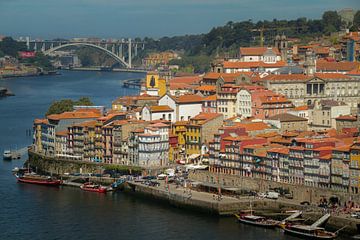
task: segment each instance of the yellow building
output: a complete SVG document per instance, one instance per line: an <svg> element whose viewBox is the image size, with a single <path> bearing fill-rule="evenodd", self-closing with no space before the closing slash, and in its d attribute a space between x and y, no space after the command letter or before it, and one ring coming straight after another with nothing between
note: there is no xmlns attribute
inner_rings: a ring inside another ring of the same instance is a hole
<svg viewBox="0 0 360 240"><path fill-rule="evenodd" d="M172 134L176 136L177 136L178 142L178 147L179 157L180 159L184 159L185 157L185 152L186 136L186 132L188 121L178 121L173 124L172 127Z"/></svg>
<svg viewBox="0 0 360 240"><path fill-rule="evenodd" d="M196 161L195 159L199 158L203 154L207 151L201 151L203 146L206 148L208 144L214 137L214 135L223 123L223 115L215 113L201 113L190 119L189 123L186 127L186 136L185 138L186 142L185 146L186 154L188 161Z"/></svg>
<svg viewBox="0 0 360 240"><path fill-rule="evenodd" d="M148 72L146 76L146 91L149 95L156 96L162 96L166 94L167 88L166 79L161 78L158 73L154 72Z"/></svg>
<svg viewBox="0 0 360 240"><path fill-rule="evenodd" d="M360 142L357 142L352 145L350 149L350 192L356 194L360 193L359 192L360 186Z"/></svg>

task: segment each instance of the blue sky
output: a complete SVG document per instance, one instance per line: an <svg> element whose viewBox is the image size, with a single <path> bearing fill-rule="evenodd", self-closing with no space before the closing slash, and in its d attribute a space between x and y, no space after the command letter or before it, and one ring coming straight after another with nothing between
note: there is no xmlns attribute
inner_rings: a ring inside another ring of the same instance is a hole
<svg viewBox="0 0 360 240"><path fill-rule="evenodd" d="M255 21L265 19L295 19L302 16L310 18L321 18L322 11L331 10L338 10L349 7L360 10L360 0L0 0L0 35L27 36L44 38L67 37L112 37L116 38L125 37L146 36L155 37L179 35L208 32L212 27L222 25L229 21L238 21L251 19Z"/></svg>

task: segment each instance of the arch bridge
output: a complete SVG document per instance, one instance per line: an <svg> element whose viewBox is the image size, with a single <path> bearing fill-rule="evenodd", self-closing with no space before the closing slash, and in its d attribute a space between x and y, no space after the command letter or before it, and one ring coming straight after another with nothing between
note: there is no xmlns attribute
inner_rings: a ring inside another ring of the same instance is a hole
<svg viewBox="0 0 360 240"><path fill-rule="evenodd" d="M132 41L132 39L112 41L70 41L36 40L31 41L27 38L26 43L28 50L41 51L46 55L50 55L58 50L63 49L69 47L84 46L92 48L97 49L105 53L116 61L122 65L127 68L132 68L132 60L133 56L137 56L139 49L143 50L145 47L145 42Z"/></svg>

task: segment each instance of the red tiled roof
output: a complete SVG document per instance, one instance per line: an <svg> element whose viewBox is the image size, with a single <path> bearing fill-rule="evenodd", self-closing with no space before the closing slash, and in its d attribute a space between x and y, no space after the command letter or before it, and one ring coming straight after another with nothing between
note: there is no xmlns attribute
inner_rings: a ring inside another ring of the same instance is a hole
<svg viewBox="0 0 360 240"><path fill-rule="evenodd" d="M345 61L343 62L331 62L324 60L318 60L316 63L316 67L318 71L350 71L358 67L359 67L359 63L355 62L349 62Z"/></svg>
<svg viewBox="0 0 360 240"><path fill-rule="evenodd" d="M286 66L286 63L283 61L279 61L275 63L267 63L259 61L255 62L233 62L225 61L223 64L224 68L227 69L242 69L257 68L261 67L268 68L278 68Z"/></svg>
<svg viewBox="0 0 360 240"><path fill-rule="evenodd" d="M301 111L308 110L308 106L306 105L302 105L304 106L299 106L294 108L293 110L296 111Z"/></svg>
<svg viewBox="0 0 360 240"><path fill-rule="evenodd" d="M185 94L187 95L182 95L178 97L175 97L176 102L179 103L193 103L202 102L203 98L200 96L196 94Z"/></svg>
<svg viewBox="0 0 360 240"><path fill-rule="evenodd" d="M49 124L48 119L35 119L34 122L34 124L48 124L48 122Z"/></svg>
<svg viewBox="0 0 360 240"><path fill-rule="evenodd" d="M213 95L211 95L203 98L203 101L216 101L217 99L217 95L215 94Z"/></svg>
<svg viewBox="0 0 360 240"><path fill-rule="evenodd" d="M267 47L240 47L240 54L246 56L259 56L264 54L268 49ZM280 53L278 49L274 47L273 46L272 50L276 55L280 55Z"/></svg>
<svg viewBox="0 0 360 240"><path fill-rule="evenodd" d="M356 116L348 115L342 115L344 116L340 116L336 118L336 120L340 120L351 121L356 121L357 119L357 117Z"/></svg>
<svg viewBox="0 0 360 240"><path fill-rule="evenodd" d="M82 112L75 111L71 112L66 112L59 114L52 114L47 116L48 119L50 120L54 120L71 119L81 119L94 118L98 118L102 115L100 113L90 112L86 112L88 111Z"/></svg>
<svg viewBox="0 0 360 240"><path fill-rule="evenodd" d="M212 85L201 85L203 86L196 87L195 90L200 91L211 91L215 92L216 90L216 86Z"/></svg>
<svg viewBox="0 0 360 240"><path fill-rule="evenodd" d="M159 106L151 106L149 107L151 112L155 113L158 112L173 112L174 110L167 105L161 105Z"/></svg>

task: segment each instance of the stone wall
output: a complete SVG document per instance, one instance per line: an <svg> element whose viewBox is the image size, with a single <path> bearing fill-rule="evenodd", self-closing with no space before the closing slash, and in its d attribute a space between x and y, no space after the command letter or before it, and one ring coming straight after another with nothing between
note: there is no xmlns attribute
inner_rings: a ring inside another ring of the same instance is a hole
<svg viewBox="0 0 360 240"><path fill-rule="evenodd" d="M296 202L309 201L310 203L317 204L319 203L320 198L324 197L329 198L332 196L336 196L339 197L342 204L347 201L351 198L356 203L360 204L360 195L346 193L334 191L329 189L326 189L283 183L260 179L222 174L212 173L208 171L193 171L188 175L191 180L213 184L217 184L220 183L221 187L233 187L242 189L247 190L251 190L259 192L264 192L269 190L269 188L281 188L288 189L293 196L293 200Z"/></svg>

